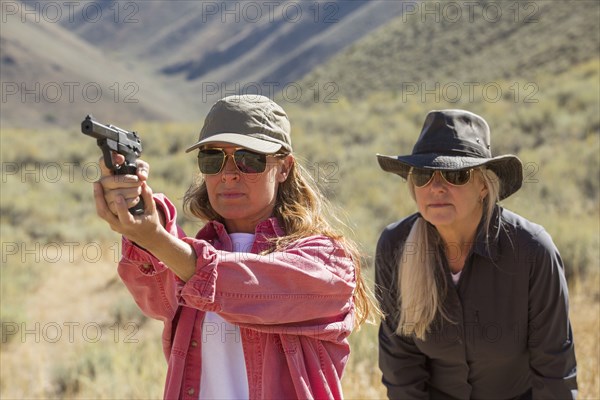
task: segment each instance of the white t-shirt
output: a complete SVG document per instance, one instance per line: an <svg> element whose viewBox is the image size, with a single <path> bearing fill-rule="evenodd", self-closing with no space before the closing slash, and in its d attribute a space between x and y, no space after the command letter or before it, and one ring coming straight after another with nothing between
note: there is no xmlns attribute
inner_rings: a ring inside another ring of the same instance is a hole
<svg viewBox="0 0 600 400"><path fill-rule="evenodd" d="M240 331L239 327L226 321L216 313L207 312L202 327L202 367L199 400L212 399L247 399L249 395L247 375ZM249 252L254 241L254 234L244 233L231 233L234 252Z"/></svg>
<svg viewBox="0 0 600 400"><path fill-rule="evenodd" d="M462 275L462 270L456 273L451 273L452 279L455 285L457 285L460 279L461 273Z"/></svg>

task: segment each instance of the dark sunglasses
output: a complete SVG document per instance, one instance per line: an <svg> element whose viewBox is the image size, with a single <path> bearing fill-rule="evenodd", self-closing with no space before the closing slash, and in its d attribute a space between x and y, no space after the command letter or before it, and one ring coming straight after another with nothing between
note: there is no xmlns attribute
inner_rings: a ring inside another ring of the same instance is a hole
<svg viewBox="0 0 600 400"><path fill-rule="evenodd" d="M198 157L198 165L201 172L206 175L215 175L221 172L226 162L227 156L232 156L236 167L242 174L256 174L264 172L266 169L268 155L279 157L286 155L281 153L275 154L264 154L251 151L244 148L235 148L234 154L226 154L223 148L205 148L199 150Z"/></svg>
<svg viewBox="0 0 600 400"><path fill-rule="evenodd" d="M412 167L409 173L411 179L415 186L420 188L429 184L433 179L436 172L439 172L443 179L449 184L455 186L461 186L467 184L471 178L473 169L461 170L444 170L424 169Z"/></svg>

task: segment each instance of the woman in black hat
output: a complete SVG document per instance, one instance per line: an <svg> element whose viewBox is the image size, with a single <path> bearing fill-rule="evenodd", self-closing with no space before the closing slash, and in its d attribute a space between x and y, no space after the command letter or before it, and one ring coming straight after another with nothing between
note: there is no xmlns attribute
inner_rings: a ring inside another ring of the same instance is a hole
<svg viewBox="0 0 600 400"><path fill-rule="evenodd" d="M499 206L497 202L516 192L522 184L522 164L515 155L491 156L489 126L480 116L460 109L429 112L411 155L394 157L377 155L382 170L397 174L406 179L418 212L386 227L379 240L376 253L376 293L386 317L381 323L379 334L379 362L389 399L573 399L577 394L576 365L572 332L568 316L568 295L562 260L548 233L541 227Z"/></svg>

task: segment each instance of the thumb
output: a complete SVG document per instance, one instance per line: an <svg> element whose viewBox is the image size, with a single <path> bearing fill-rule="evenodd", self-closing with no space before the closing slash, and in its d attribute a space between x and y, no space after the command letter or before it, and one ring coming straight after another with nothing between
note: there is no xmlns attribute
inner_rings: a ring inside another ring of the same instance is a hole
<svg viewBox="0 0 600 400"><path fill-rule="evenodd" d="M153 192L149 185L144 181L142 181L141 189L141 193L140 198L144 201L145 213L148 214L154 214L156 211L156 205L153 198Z"/></svg>

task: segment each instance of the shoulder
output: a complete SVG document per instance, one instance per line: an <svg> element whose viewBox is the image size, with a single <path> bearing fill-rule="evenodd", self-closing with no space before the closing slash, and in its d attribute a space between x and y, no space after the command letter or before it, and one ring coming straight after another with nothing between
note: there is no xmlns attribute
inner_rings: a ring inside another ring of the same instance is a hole
<svg viewBox="0 0 600 400"><path fill-rule="evenodd" d="M498 241L498 247L501 254L515 266L528 266L530 273L535 273L535 271L544 271L549 272L556 267L563 269L563 263L558 249L554 243L550 234L546 231L544 227L506 209L501 209L501 229Z"/></svg>
<svg viewBox="0 0 600 400"><path fill-rule="evenodd" d="M350 258L350 250L346 248L345 243L341 240L337 240L325 235L317 234L314 235L303 237L293 241L280 250L281 251L290 254L324 258L330 257L334 255L339 258Z"/></svg>
<svg viewBox="0 0 600 400"><path fill-rule="evenodd" d="M339 240L323 235L315 235L302 238L293 242L281 252L285 254L286 261L298 265L304 265L304 268L310 268L311 265L325 268L335 275L343 277L345 280L350 281L354 279L355 262L351 249L347 248L343 240Z"/></svg>
<svg viewBox="0 0 600 400"><path fill-rule="evenodd" d="M514 240L516 240L519 246L533 246L545 249L552 250L556 249L554 243L550 235L542 225L533 222L518 214L504 208L500 208L501 225L504 232Z"/></svg>
<svg viewBox="0 0 600 400"><path fill-rule="evenodd" d="M314 257L348 262L351 258L351 250L347 248L343 240L339 240L323 235L312 235L296 240L287 247L286 251L296 252Z"/></svg>
<svg viewBox="0 0 600 400"><path fill-rule="evenodd" d="M330 248L338 247L342 248L343 246L340 240L337 240L325 235L318 234L316 235L306 236L295 241L290 244L290 247L323 247Z"/></svg>
<svg viewBox="0 0 600 400"><path fill-rule="evenodd" d="M375 254L375 269L376 281L380 282L394 282L395 278L397 262L400 258L404 245L412 227L415 222L420 215L416 213L407 217L388 225L382 232L378 241Z"/></svg>
<svg viewBox="0 0 600 400"><path fill-rule="evenodd" d="M405 241L414 223L421 214L414 213L385 227L380 235L377 247L379 252L392 248L397 248L399 244Z"/></svg>

